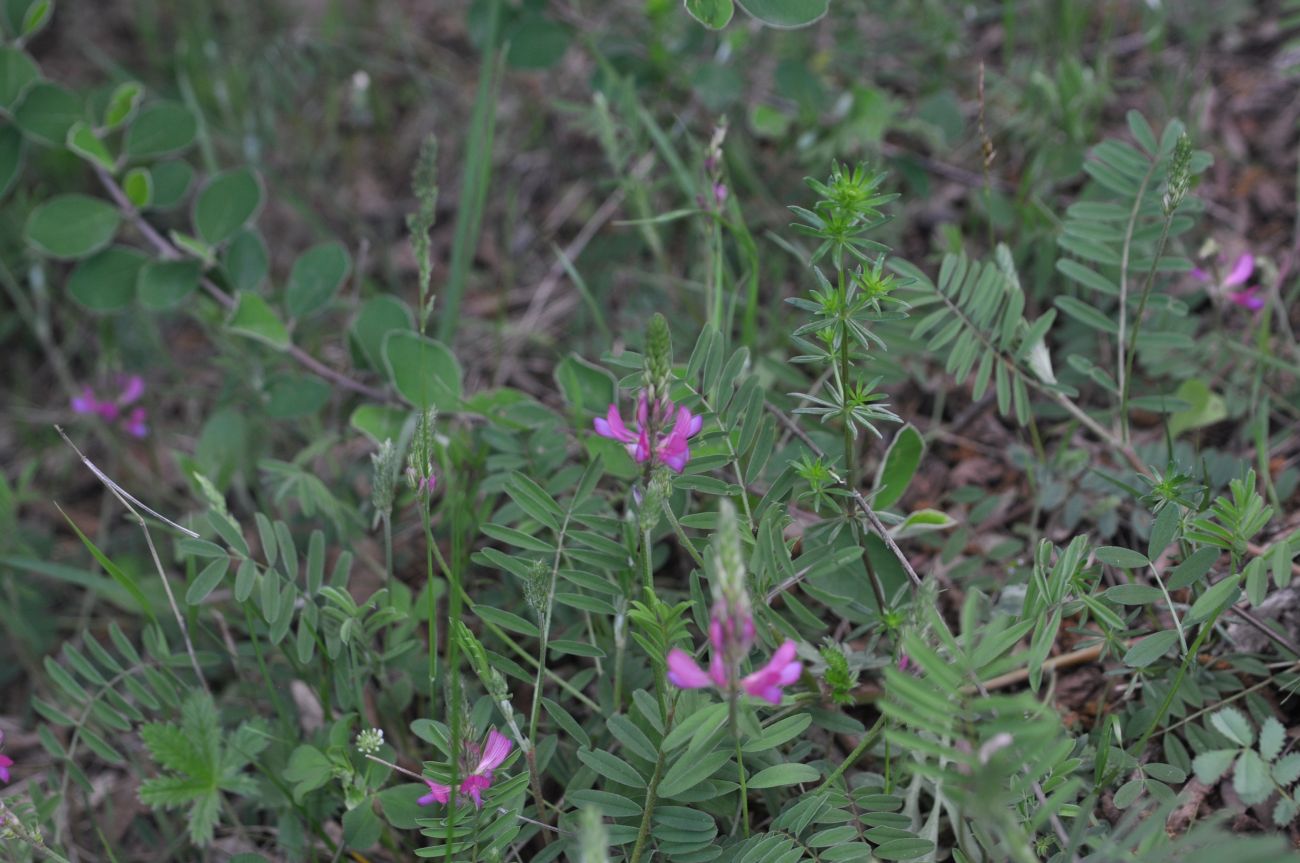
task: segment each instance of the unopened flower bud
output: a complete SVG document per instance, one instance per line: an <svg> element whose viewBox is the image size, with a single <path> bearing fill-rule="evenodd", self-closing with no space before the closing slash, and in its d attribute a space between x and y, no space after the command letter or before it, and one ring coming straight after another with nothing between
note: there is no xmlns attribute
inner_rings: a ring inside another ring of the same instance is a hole
<svg viewBox="0 0 1300 863"><path fill-rule="evenodd" d="M669 387L672 380L672 348L671 335L667 321L662 314L657 313L651 317L647 326L645 348L644 365L646 400L650 405L655 406L669 397Z"/></svg>
<svg viewBox="0 0 1300 863"><path fill-rule="evenodd" d="M1167 188L1163 201L1165 215L1169 216L1178 208L1190 186L1191 174L1190 165L1192 153L1192 148L1189 136L1183 132L1175 145L1170 164Z"/></svg>

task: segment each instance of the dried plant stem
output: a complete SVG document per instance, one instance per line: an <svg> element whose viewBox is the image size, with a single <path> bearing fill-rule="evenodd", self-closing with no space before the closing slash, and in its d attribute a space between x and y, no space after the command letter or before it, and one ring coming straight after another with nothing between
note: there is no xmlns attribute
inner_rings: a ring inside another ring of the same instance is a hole
<svg viewBox="0 0 1300 863"><path fill-rule="evenodd" d="M132 515L140 526L152 559L165 591L170 606L185 644L192 668L200 685L210 694L210 690L198 662L186 621L177 603L165 570L162 565L146 521L135 506L192 538L197 538L198 534L160 515L141 503L108 477L79 450L59 425L54 428L81 460Z"/></svg>

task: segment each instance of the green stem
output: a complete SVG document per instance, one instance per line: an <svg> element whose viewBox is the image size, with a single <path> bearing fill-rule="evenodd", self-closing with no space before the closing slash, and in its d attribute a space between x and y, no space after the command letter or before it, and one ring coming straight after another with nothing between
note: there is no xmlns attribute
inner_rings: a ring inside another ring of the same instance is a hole
<svg viewBox="0 0 1300 863"><path fill-rule="evenodd" d="M883 731L885 718L882 714L877 720L873 726L864 734L858 744L840 764L824 781L818 788L817 792L826 790L837 780L872 746L876 743Z"/></svg>
<svg viewBox="0 0 1300 863"><path fill-rule="evenodd" d="M1126 444L1129 438L1128 404L1137 340L1153 284L1160 258L1166 246L1172 223L1172 215L1165 220L1159 240L1156 247L1152 262L1143 286L1138 308L1133 321L1133 325L1128 344L1126 362L1121 383L1120 422L1122 439ZM1121 321L1127 311L1121 306Z"/></svg>
<svg viewBox="0 0 1300 863"><path fill-rule="evenodd" d="M737 761L737 766L744 838L748 839L750 835L749 814L747 795L747 786L740 737L735 728L735 724L733 720L733 736L735 743L735 749ZM733 704L733 714L735 709Z"/></svg>
<svg viewBox="0 0 1300 863"><path fill-rule="evenodd" d="M703 570L705 565L701 555L696 549L673 512L666 498L662 506L662 510L672 525L679 541L692 558L698 567Z"/></svg>
<svg viewBox="0 0 1300 863"><path fill-rule="evenodd" d="M847 322L841 319L837 374L839 386L843 426L843 442L846 474L845 478L851 491L856 492L858 487L858 463L855 431L848 405L851 362L850 350L851 340ZM851 525L855 541L862 550L862 557L881 616L885 615L888 605L883 585L870 557L861 524L856 513L856 501L851 497L844 500L844 515ZM839 271L839 288L842 308L848 305L846 273L842 267Z"/></svg>
<svg viewBox="0 0 1300 863"><path fill-rule="evenodd" d="M651 781L647 789L643 810L643 815L634 848L628 863L640 863L648 839L651 821L657 797L657 789L663 774L666 754L661 745ZM665 728L665 738L671 730L675 711L675 704L669 711Z"/></svg>

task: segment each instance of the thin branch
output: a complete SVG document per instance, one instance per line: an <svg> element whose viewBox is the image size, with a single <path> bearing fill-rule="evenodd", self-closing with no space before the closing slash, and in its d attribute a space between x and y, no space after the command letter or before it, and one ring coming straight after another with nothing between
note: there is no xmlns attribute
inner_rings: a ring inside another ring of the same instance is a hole
<svg viewBox="0 0 1300 863"><path fill-rule="evenodd" d="M887 528L875 513L866 499L856 488L850 488L843 478L836 476L837 481L846 489L850 491L855 502L873 528L897 559L915 587L921 587L922 580L892 537ZM824 451L789 417L782 411L770 404L765 405L785 426L820 458L825 455Z"/></svg>
<svg viewBox="0 0 1300 863"><path fill-rule="evenodd" d="M130 201L111 175L102 168L96 167L96 173L101 183L127 220L137 229L160 256L167 260L175 260L183 257L180 251L154 228L146 220ZM286 350L298 363L317 375L347 390L358 393L380 403L396 402L396 396L389 392L369 386L327 366L300 348L291 344ZM224 308L231 311L237 307L237 301L204 275L200 282L205 291Z"/></svg>

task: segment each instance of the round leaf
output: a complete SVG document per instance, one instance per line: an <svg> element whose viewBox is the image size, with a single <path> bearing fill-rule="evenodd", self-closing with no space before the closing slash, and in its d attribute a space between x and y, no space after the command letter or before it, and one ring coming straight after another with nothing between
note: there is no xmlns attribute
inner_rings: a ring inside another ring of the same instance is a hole
<svg viewBox="0 0 1300 863"><path fill-rule="evenodd" d="M175 260L173 261L155 261L145 265L139 273L137 290L140 303L149 309L164 309L176 305L193 291L198 285L202 272L202 265L196 260Z"/></svg>
<svg viewBox="0 0 1300 863"><path fill-rule="evenodd" d="M4 126L0 131L0 198L7 193L19 175L23 162L25 147L23 136L15 126Z"/></svg>
<svg viewBox="0 0 1300 863"><path fill-rule="evenodd" d="M71 259L84 257L106 246L113 239L121 220L118 210L106 202L85 195L71 194L54 197L33 211L27 220L26 233L28 242L42 252L53 257Z"/></svg>
<svg viewBox="0 0 1300 863"><path fill-rule="evenodd" d="M148 259L143 253L124 246L112 246L88 258L79 264L69 278L67 285L69 294L82 305L93 311L105 312L116 311L129 306L135 298L138 274Z"/></svg>
<svg viewBox="0 0 1300 863"><path fill-rule="evenodd" d="M341 287L349 272L351 263L349 254L342 244L337 242L327 242L315 246L300 255L293 265L286 291L286 306L291 316L301 317L324 307Z"/></svg>
<svg viewBox="0 0 1300 863"><path fill-rule="evenodd" d="M401 395L409 402L419 408L436 407L442 410L454 410L459 406L462 394L462 371L459 363L450 350L442 343L411 332L396 331L389 334L384 343L384 354L390 378Z"/></svg>
<svg viewBox="0 0 1300 863"><path fill-rule="evenodd" d="M19 102L30 85L37 81L40 75L39 70L34 62L24 51L10 47L0 47L0 109L11 112Z"/></svg>
<svg viewBox="0 0 1300 863"><path fill-rule="evenodd" d="M255 291L259 289L266 277L269 267L269 255L262 237L256 231L244 230L235 235L224 251L222 261L227 277L232 287L239 291Z"/></svg>
<svg viewBox="0 0 1300 863"><path fill-rule="evenodd" d="M137 167L127 172L122 181L122 189L134 207L141 209L147 208L153 199L153 183L152 176L147 170Z"/></svg>
<svg viewBox="0 0 1300 863"><path fill-rule="evenodd" d="M15 123L29 136L49 146L64 147L69 131L75 123L84 119L83 105L80 99L69 90L49 83L40 83L31 87L14 114Z"/></svg>
<svg viewBox="0 0 1300 863"><path fill-rule="evenodd" d="M268 399L267 414L275 419L288 419L308 416L315 413L328 402L331 392L329 385L317 378L298 375L286 375L272 380L267 390Z"/></svg>
<svg viewBox="0 0 1300 863"><path fill-rule="evenodd" d="M510 42L506 61L515 69L536 70L548 68L556 64L563 56L570 42L570 34L567 28L555 21L540 14L525 11L506 32L506 39Z"/></svg>
<svg viewBox="0 0 1300 863"><path fill-rule="evenodd" d="M96 135L93 129L83 121L78 121L68 130L65 143L68 148L82 158L111 172L115 165L115 160L104 143Z"/></svg>
<svg viewBox="0 0 1300 863"><path fill-rule="evenodd" d="M124 144L124 151L129 158L137 160L155 157L181 151L193 144L197 131L197 123L190 111L182 105L171 102L160 102L142 110L128 129Z"/></svg>
<svg viewBox="0 0 1300 863"><path fill-rule="evenodd" d="M229 238L255 215L262 201L261 185L255 173L245 168L225 172L212 178L199 194L195 204L193 221L198 236L211 245L216 245Z"/></svg>
<svg viewBox="0 0 1300 863"><path fill-rule="evenodd" d="M711 29L721 29L728 24L734 13L734 6L732 0L684 0L686 10L698 22Z"/></svg>
<svg viewBox="0 0 1300 863"><path fill-rule="evenodd" d="M829 0L737 0L740 6L753 17L770 27L786 29L804 27L817 21L826 14L829 6Z"/></svg>
<svg viewBox="0 0 1300 863"><path fill-rule="evenodd" d="M180 203L188 191L194 177L194 170L188 163L178 160L158 163L149 168L153 189L151 208L157 210L169 209Z"/></svg>
<svg viewBox="0 0 1300 863"><path fill-rule="evenodd" d="M410 331L413 327L413 316L408 306L396 296L385 294L367 300L351 328L351 337L367 363L376 370L384 371L383 347L385 338L392 331Z"/></svg>
<svg viewBox="0 0 1300 863"><path fill-rule="evenodd" d="M227 327L235 332L263 342L277 349L283 350L289 346L290 341L287 329L263 298L258 295L242 290L238 295L237 306L227 323Z"/></svg>

